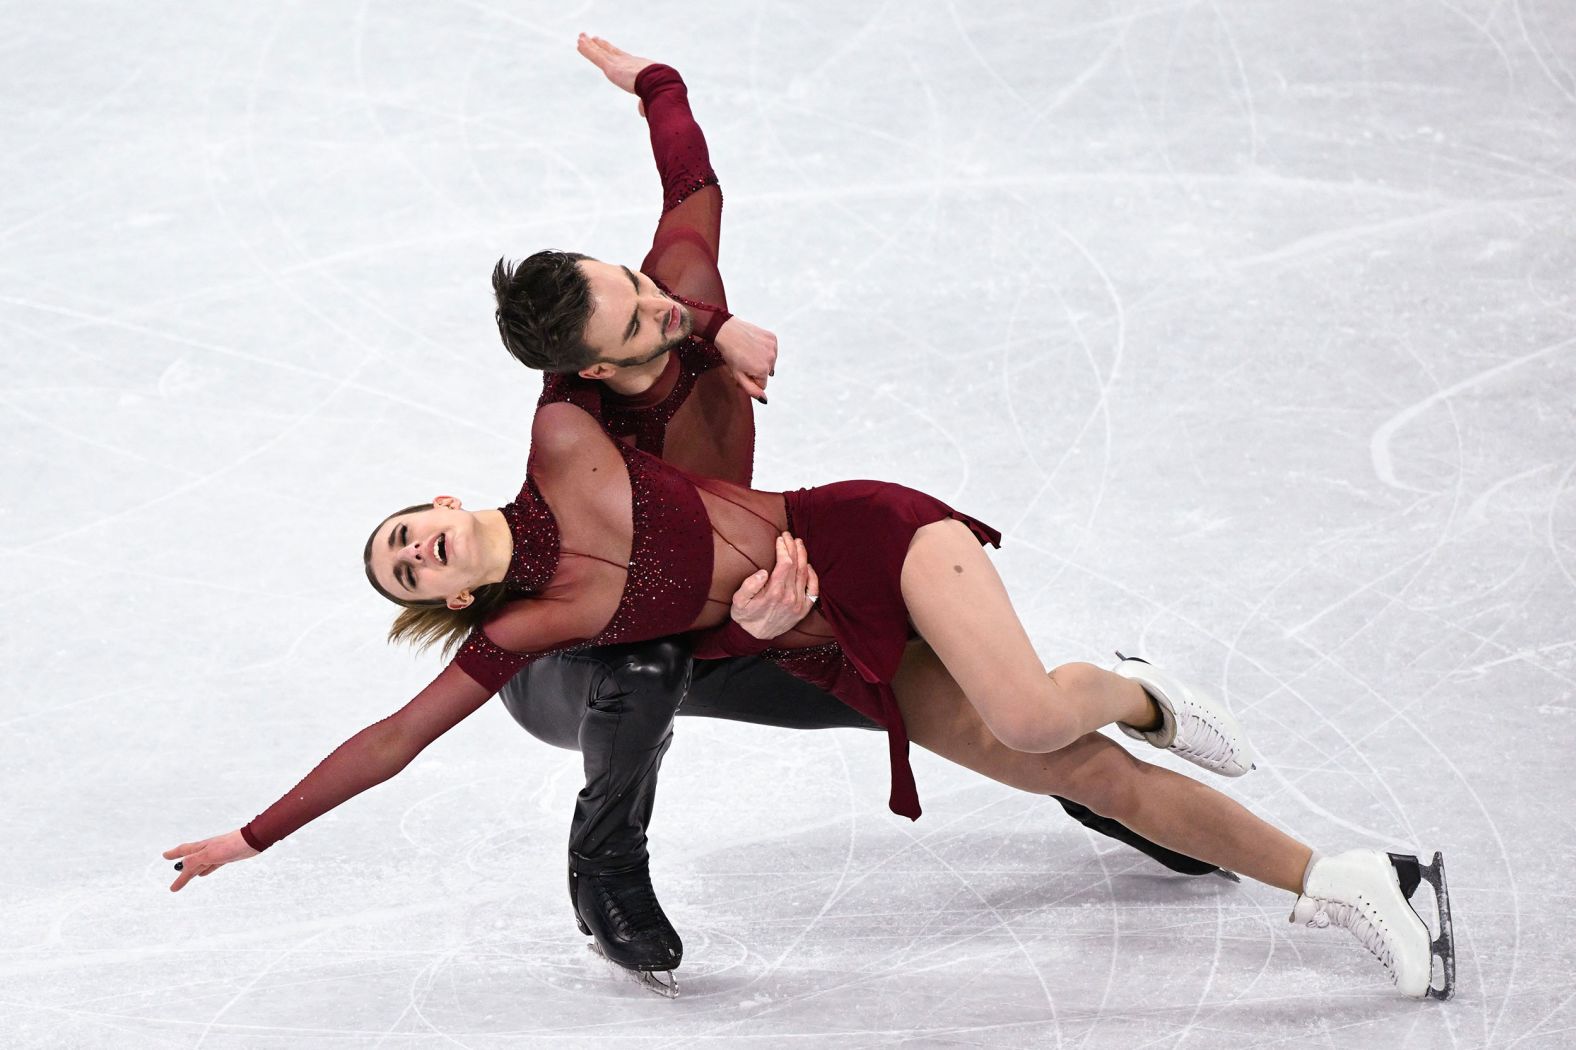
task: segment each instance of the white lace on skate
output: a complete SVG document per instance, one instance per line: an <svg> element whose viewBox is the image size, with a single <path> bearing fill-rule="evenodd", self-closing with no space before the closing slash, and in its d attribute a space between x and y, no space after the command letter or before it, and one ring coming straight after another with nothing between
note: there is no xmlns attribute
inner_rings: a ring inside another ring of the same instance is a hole
<svg viewBox="0 0 1576 1050"><path fill-rule="evenodd" d="M1359 898L1360 904L1349 904L1300 896L1293 907L1292 922L1302 922L1310 928L1323 929L1333 925L1347 930L1382 964L1393 983L1398 983L1398 975L1388 934L1382 923L1376 924L1361 906L1363 899Z"/></svg>
<svg viewBox="0 0 1576 1050"><path fill-rule="evenodd" d="M1194 716L1185 730L1180 724L1175 739L1169 749L1198 764L1214 769L1226 767L1238 759L1238 750L1230 736L1212 721L1199 716L1198 712L1188 712Z"/></svg>
<svg viewBox="0 0 1576 1050"><path fill-rule="evenodd" d="M1126 735L1172 751L1187 760L1223 776L1234 777L1243 775L1256 767L1245 734L1229 711L1206 693L1192 689L1169 674L1138 658L1128 658L1118 653L1120 660L1114 672L1139 683L1162 713L1161 729L1146 731L1121 722L1119 727Z"/></svg>

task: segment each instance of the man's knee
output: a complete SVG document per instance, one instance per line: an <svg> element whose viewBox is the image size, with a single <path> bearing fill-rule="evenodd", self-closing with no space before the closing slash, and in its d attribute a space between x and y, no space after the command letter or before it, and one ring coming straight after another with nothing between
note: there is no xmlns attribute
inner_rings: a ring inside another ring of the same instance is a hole
<svg viewBox="0 0 1576 1050"><path fill-rule="evenodd" d="M601 647L541 658L513 678L500 691L501 700L512 717L533 736L556 747L580 750L582 725L590 711L616 715L631 712L655 721L670 721L689 681L691 661L687 647L668 639L625 646Z"/></svg>
<svg viewBox="0 0 1576 1050"><path fill-rule="evenodd" d="M506 683L500 691L501 702L516 722L538 739L551 745L571 750L579 750L579 729L589 700L606 674L606 667L574 656L549 656L535 662Z"/></svg>
<svg viewBox="0 0 1576 1050"><path fill-rule="evenodd" d="M687 647L673 641L665 639L630 647L622 647L608 664L607 689L601 697L593 697L591 703L616 695L639 703L652 704L666 708L669 715L678 707L689 684L693 662Z"/></svg>

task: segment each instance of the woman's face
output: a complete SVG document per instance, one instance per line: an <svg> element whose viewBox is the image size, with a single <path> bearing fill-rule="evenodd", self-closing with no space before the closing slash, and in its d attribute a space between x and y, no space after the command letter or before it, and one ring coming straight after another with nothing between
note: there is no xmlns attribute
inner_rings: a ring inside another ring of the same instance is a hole
<svg viewBox="0 0 1576 1050"><path fill-rule="evenodd" d="M397 515L380 525L370 541L369 564L375 579L390 594L407 601L446 600L452 609L470 604L469 591L483 582L482 551L475 515L462 509L458 500L440 496L429 509Z"/></svg>

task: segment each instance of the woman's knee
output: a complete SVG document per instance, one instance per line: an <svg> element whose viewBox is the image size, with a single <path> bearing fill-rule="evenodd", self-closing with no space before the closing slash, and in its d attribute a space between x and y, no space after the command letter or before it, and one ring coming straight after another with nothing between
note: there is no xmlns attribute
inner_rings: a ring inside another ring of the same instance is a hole
<svg viewBox="0 0 1576 1050"><path fill-rule="evenodd" d="M1036 672L1033 677L999 678L981 698L981 708L993 712L988 720L999 739L1008 746L1020 750L1043 753L1060 749L1071 744L1088 729L1079 722L1077 712L1083 708L1075 698L1103 687L1102 677L1109 673L1089 663L1067 663L1049 672Z"/></svg>
<svg viewBox="0 0 1576 1050"><path fill-rule="evenodd" d="M1109 672L1093 664L1082 662L1070 662L1060 665L1049 672L1047 676L1059 691L1074 695L1094 692L1104 687L1104 678Z"/></svg>
<svg viewBox="0 0 1576 1050"><path fill-rule="evenodd" d="M1069 714L1053 703L1024 703L1020 694L1015 698L1003 697L986 720L992 733L1006 746L1015 750L1034 753L1047 753L1061 750L1077 738L1079 728Z"/></svg>

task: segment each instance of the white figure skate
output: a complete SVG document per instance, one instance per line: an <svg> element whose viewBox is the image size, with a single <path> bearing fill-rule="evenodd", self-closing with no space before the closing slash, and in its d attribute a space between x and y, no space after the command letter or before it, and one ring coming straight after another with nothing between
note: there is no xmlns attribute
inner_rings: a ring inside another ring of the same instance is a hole
<svg viewBox="0 0 1576 1050"><path fill-rule="evenodd" d="M1129 658L1118 652L1119 662L1114 669L1115 673L1138 682L1154 700L1162 712L1162 727L1149 733L1118 722L1119 728L1129 737L1146 741L1156 747L1170 750L1190 761L1223 776L1240 777L1256 767L1245 734L1236 720L1224 706L1205 694L1187 686L1140 658Z"/></svg>
<svg viewBox="0 0 1576 1050"><path fill-rule="evenodd" d="M1424 867L1416 857L1363 849L1316 859L1306 878L1304 891L1295 903L1290 919L1318 929L1331 925L1347 929L1381 962L1401 992L1415 998L1449 999L1453 994L1455 963L1450 906L1441 853L1435 852L1432 863ZM1434 937L1410 901L1424 879L1434 888L1439 934ZM1441 983L1434 986L1434 960L1440 961Z"/></svg>

